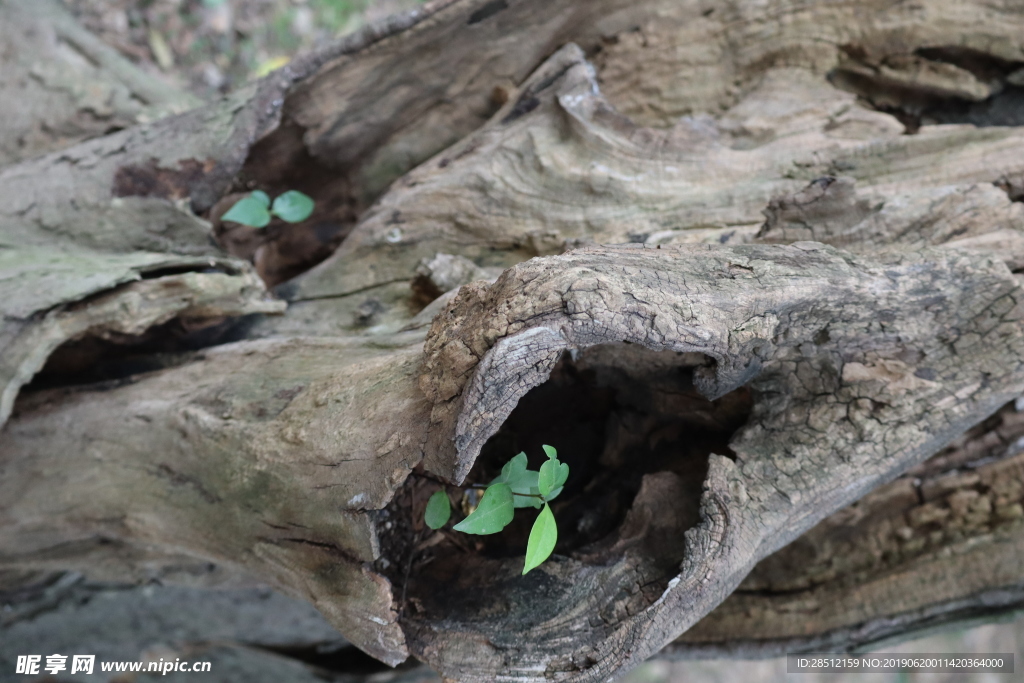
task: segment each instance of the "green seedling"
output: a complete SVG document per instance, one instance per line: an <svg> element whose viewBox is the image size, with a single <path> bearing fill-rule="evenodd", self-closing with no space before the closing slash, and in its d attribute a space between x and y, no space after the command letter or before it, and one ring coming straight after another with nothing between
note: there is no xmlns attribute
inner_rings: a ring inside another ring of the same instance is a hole
<svg viewBox="0 0 1024 683"><path fill-rule="evenodd" d="M512 521L516 509L530 507L541 510L531 530L527 546L523 575L543 563L551 554L557 542L557 526L549 503L561 493L569 474L569 465L558 461L556 448L543 445L548 460L536 471L527 469L528 462L525 453L516 454L502 469L501 474L486 486L484 494L476 508L452 529L468 534L487 535L499 532ZM432 529L440 529L448 523L451 513L449 496L443 489L434 493L428 501L425 513L425 523Z"/></svg>
<svg viewBox="0 0 1024 683"><path fill-rule="evenodd" d="M296 223L306 220L312 214L315 204L314 200L305 194L295 190L284 192L271 202L269 195L263 191L257 190L236 202L228 211L221 216L221 220L234 222L256 228L262 228L270 223L272 215L290 223Z"/></svg>

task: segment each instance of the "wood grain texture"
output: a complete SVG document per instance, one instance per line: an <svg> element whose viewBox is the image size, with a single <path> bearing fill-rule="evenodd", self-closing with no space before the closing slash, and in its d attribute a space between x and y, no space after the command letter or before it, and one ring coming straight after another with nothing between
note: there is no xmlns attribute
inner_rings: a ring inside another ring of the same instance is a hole
<svg viewBox="0 0 1024 683"><path fill-rule="evenodd" d="M1024 475L1019 441L1024 432L1024 421L1012 402L925 462L818 524L801 538L760 562L727 600L664 651L665 655L681 657L734 655L771 656L802 650L876 648L889 639L969 620L980 621L1021 607L1020 561Z"/></svg>
<svg viewBox="0 0 1024 683"><path fill-rule="evenodd" d="M50 569L52 557L102 555L105 542L114 556L124 552L121 544L168 555L183 554L222 564L313 602L351 641L392 665L405 659L404 638L395 623L390 582L367 568L380 556L374 515L364 511L382 508L420 456L429 406L417 389L419 346L416 339L397 340L392 351L350 340L285 340L241 343L207 351L204 360L137 379L102 392L65 390L35 393L6 430L2 446L4 503L0 515L6 568Z"/></svg>
<svg viewBox="0 0 1024 683"><path fill-rule="evenodd" d="M746 384L755 393L753 415L730 444L736 459L711 456L698 526L676 535L684 562L661 596L633 615L564 641L551 640L552 622L531 615L600 612L610 591L589 595L570 582L559 592L550 585L532 600L559 601L562 610L522 609L517 634L529 627L536 636L515 639L516 658L503 656L493 631L470 656L467 633L434 633L419 655L442 670L451 665L438 650L438 640L462 639L457 651L478 670L482 662L495 661L490 673L458 672L468 680L482 680L507 666L522 674L542 668L558 680L595 680L654 653L732 591L757 560L797 537L827 514L842 507L925 458L1022 391L1021 344L1017 282L1001 262L943 250L895 253L881 260L863 259L810 242L780 247L591 248L529 262L506 271L491 287L467 285L435 321L427 342L423 390L435 404L425 466L457 482L521 396L544 380L563 351L612 342L640 344L655 350L704 353L715 362L695 373L694 384L709 399ZM976 365L955 349L977 345L996 351L1007 363L974 355ZM551 573L565 582L581 573L560 568ZM588 643L586 665L580 665L580 644ZM979 314L973 321L962 317L968 310ZM566 642L567 651L559 652L554 642Z"/></svg>
<svg viewBox="0 0 1024 683"><path fill-rule="evenodd" d="M332 257L295 281L288 296L311 310L331 304L314 303L412 278L418 263L439 253L460 253L488 266L507 267L531 257L557 254L578 244L637 242L649 244L704 243L732 244L752 241L762 230L763 212L776 197L796 194L817 178L840 175L855 184L860 208L838 206L835 213L851 224L828 229L854 229L855 218L869 220L855 230L875 233L875 245L900 239L920 245L1004 229L1019 230L1021 209L993 184L1020 171L1020 129L941 127L907 137L894 117L867 109L808 70L785 68L768 71L763 83L717 120L682 119L669 129L641 127L615 110L602 94L595 71L578 47L567 45L525 80L520 92L481 129L411 172L366 212L343 245ZM851 247L853 237L784 233L769 225L765 241L816 239ZM754 145L741 144L732 131L754 126L768 132ZM924 233L921 222L937 215L941 223ZM785 92L786 107L775 101Z"/></svg>

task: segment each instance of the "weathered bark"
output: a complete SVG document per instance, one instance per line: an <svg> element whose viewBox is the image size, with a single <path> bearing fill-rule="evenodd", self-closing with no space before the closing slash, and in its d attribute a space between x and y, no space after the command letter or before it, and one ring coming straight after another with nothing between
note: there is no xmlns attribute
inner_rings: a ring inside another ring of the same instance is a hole
<svg viewBox="0 0 1024 683"><path fill-rule="evenodd" d="M999 98L1014 97L1024 62L1020 15L1011 10L937 1L916 9L873 2L706 6L696 2L444 1L376 26L207 106L0 169L3 411L13 413L0 441L0 568L7 583L71 566L108 578L172 577L201 562L222 567L217 581L262 581L311 602L356 646L392 665L412 655L456 680L605 680L663 649L673 656L857 647L947 621L1010 608L1021 603L1024 477L1016 444L1024 429L1007 404L1024 393L1023 293L1016 272L1024 263L1024 128L935 124L944 121L1002 122ZM563 538L552 561L522 578L523 526L476 544L422 526L424 500L436 489L489 479L508 455L543 443L558 446L576 477L555 507ZM141 348L141 333L173 322L223 331L225 320L255 313L225 333L232 343L184 353L167 345L151 373L123 367L113 383L72 385L60 372L86 344ZM306 190L318 200L312 228L281 228L274 235L240 234L217 220L238 191ZM341 243L332 256L275 290L289 305L270 297L252 270L273 286ZM302 257L285 256L312 233L323 239ZM15 397L54 354L38 385Z"/></svg>
<svg viewBox="0 0 1024 683"><path fill-rule="evenodd" d="M869 264L802 242L797 247L763 247L603 250L578 252L513 268L485 293L465 289L436 321L428 345L424 390L434 402L435 443L428 442L424 466L460 481L481 447L527 390L543 381L564 350L625 341L656 350L703 353L715 362L694 372L693 386L711 401L745 384L755 395L750 419L730 443L734 458L711 455L698 524L680 512L675 529L657 521L681 502L663 472L649 477L633 505L657 511L649 530L630 540L643 548L640 559L588 557L593 564L568 562L550 570L544 585L510 581L492 600L521 602L471 659L476 667L485 661L512 619L516 634L538 632L517 644L517 670L573 671L586 656L590 676L614 670L625 660L649 656L730 592L754 562L794 538L822 516L854 500L968 427L956 413L987 414L1021 390L1017 366L998 371L980 356L977 371L951 347L952 336L967 340L984 328L1016 348L1019 324L992 320L995 309L1015 310L1013 276L1004 275L1009 300L995 304L1000 288L986 275L976 291L987 303L950 302L939 282L966 282L980 275L961 255L903 254ZM598 613L621 610L615 628L590 623L594 636L578 629L562 654L541 636L566 612ZM944 300L957 310L983 311L984 321L944 320ZM644 548L643 536L684 538L687 542L667 547L658 542ZM444 636L461 640L460 655L469 647L449 615ZM477 597L473 608L490 613L500 609ZM993 403L985 403L983 384L1000 393ZM700 282L700 295L691 294L686 283ZM884 333L879 330L878 311L886 312ZM528 643L543 643L534 660ZM469 610L461 619L476 622Z"/></svg>
<svg viewBox="0 0 1024 683"><path fill-rule="evenodd" d="M1021 608L1023 595L1021 582L1024 461L1020 452L1024 423L1012 403L934 457L821 523L794 543L762 562L724 603L664 651L682 657L727 655L768 656L808 650L867 648L873 644L954 623L976 621Z"/></svg>
<svg viewBox="0 0 1024 683"><path fill-rule="evenodd" d="M205 352L203 360L97 395L91 392L44 392L31 397L38 407L10 424L5 439L4 564L33 570L51 567L55 547L61 558L77 554L91 564L116 562L121 542L165 552L176 549L250 573L313 602L365 650L394 665L405 658L403 638L396 626L389 583L363 566L381 557L373 515L359 511L382 508L416 461L426 423L426 400L416 391L418 347L414 344L380 354L380 342L294 339L229 345Z"/></svg>

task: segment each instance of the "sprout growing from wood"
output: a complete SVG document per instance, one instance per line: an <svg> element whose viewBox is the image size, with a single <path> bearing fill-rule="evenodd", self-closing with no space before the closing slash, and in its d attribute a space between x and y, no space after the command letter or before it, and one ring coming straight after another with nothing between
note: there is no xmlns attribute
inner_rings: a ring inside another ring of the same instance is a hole
<svg viewBox="0 0 1024 683"><path fill-rule="evenodd" d="M281 194L272 203L268 193L257 190L238 201L221 217L222 221L230 221L256 228L262 228L268 225L274 215L289 223L296 223L304 221L312 214L315 204L314 200L302 192L291 190Z"/></svg>
<svg viewBox="0 0 1024 683"><path fill-rule="evenodd" d="M487 535L499 532L512 522L515 508L535 507L541 509L529 536L523 575L543 563L551 554L557 542L557 527L549 503L561 493L569 473L568 465L559 461L555 447L544 444L543 448L549 459L537 470L527 470L527 456L522 451L503 466L501 474L488 485L477 507L464 519L453 527L457 531L470 534ZM449 497L444 490L438 490L429 498L425 513L425 522L431 529L440 529L448 523L451 513Z"/></svg>

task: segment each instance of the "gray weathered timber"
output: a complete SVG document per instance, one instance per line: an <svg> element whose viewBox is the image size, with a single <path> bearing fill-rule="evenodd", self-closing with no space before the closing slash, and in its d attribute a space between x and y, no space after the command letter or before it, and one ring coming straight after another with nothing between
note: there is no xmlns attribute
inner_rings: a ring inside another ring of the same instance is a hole
<svg viewBox="0 0 1024 683"><path fill-rule="evenodd" d="M461 481L483 444L527 391L544 380L564 350L625 341L658 350L704 353L715 363L695 372L694 384L711 399L745 384L755 393L752 418L730 443L736 459L712 455L698 526L686 532L681 570L658 599L614 627L592 628L587 667L580 667L580 632L561 653L545 636L552 626L525 608L516 632L535 628L536 638L515 639L515 669L558 672L569 680L598 680L632 658L642 661L695 622L687 615L706 611L731 592L755 561L784 545L809 527L934 452L1024 389L1021 364L976 356L976 364L957 350L978 344L1005 359L1018 358L1022 348L1018 283L1002 263L944 250L892 254L871 262L809 242L776 249L763 247L591 248L514 267L489 287L466 286L434 323L427 345L423 390L435 404L425 466L443 476ZM593 597L573 589L585 568L560 566L550 572L566 584L560 590L548 585L541 601L559 593L566 610L580 611L580 602L607 599L608 589ZM503 660L494 630L470 661ZM437 643L429 642L423 656L445 671L443 652L432 662ZM475 674L461 669L461 677L476 681Z"/></svg>
<svg viewBox="0 0 1024 683"><path fill-rule="evenodd" d="M645 128L618 113L604 96L595 71L578 46L568 44L526 79L517 99L509 101L486 125L406 175L366 212L336 254L289 285L288 295L302 310L331 311L335 300L368 288L411 279L419 262L438 253L462 253L488 266L507 267L531 257L557 254L578 244L640 242L652 245L690 243L736 244L751 241L762 231L763 212L774 198L797 193L818 177L840 175L856 185L860 208L837 207L846 222L863 217L860 240L867 249L897 240L912 248L975 235L997 251L994 232L1006 229L1012 239L1021 231L1022 208L992 183L1019 170L1024 143L1020 128L939 127L907 137L893 117L861 108L853 95L836 89L806 69L776 68L717 122L683 118L670 128ZM772 228L765 240L785 243L808 238L834 242L821 228L815 236L805 226L801 233ZM756 145L747 144L725 122L741 131L755 124L780 133ZM787 92L788 107L764 107L777 92ZM292 329L287 319L270 322L269 329ZM856 249L852 233L835 244Z"/></svg>
<svg viewBox="0 0 1024 683"><path fill-rule="evenodd" d="M1012 402L925 462L821 522L795 542L761 561L727 600L665 650L670 656L775 656L800 650L869 649L885 641L959 622L991 619L1024 607L1024 587L1020 581L1024 528L1024 459L1021 453L1024 418Z"/></svg>
<svg viewBox="0 0 1024 683"><path fill-rule="evenodd" d="M0 383L0 423L9 417L19 390L42 368L50 354L64 343L88 336L102 338L112 335L139 335L151 327L175 319L190 319L195 322L218 321L224 317L261 313L281 313L284 303L268 298L264 287L247 264L220 258L184 258L148 253L123 255L79 252L72 257L43 249L0 249L0 276L11 289L17 288L17 296L11 297L0 328ZM222 271L218 272L194 272L145 278L147 272L158 272L164 267ZM77 301L92 294L85 307Z"/></svg>
<svg viewBox="0 0 1024 683"><path fill-rule="evenodd" d="M382 683L422 681L436 683L437 677L424 668L405 667L391 671L349 645L309 603L285 597L269 588L204 588L154 583L138 586L92 582L72 572L15 593L0 593L0 601L5 607L0 623L4 636L0 643L0 662L6 671L14 672L18 655L40 651L94 653L98 662L92 674L64 675L65 681L111 683L123 680L124 672L101 672L100 662L174 659L211 662L211 675L224 682L249 681L256 683L315 683L326 679L342 683L364 683L371 672ZM194 673L172 673L160 678L181 683ZM210 573L209 565L196 573Z"/></svg>
<svg viewBox="0 0 1024 683"><path fill-rule="evenodd" d="M419 457L430 405L417 389L419 346L414 339L386 350L354 340L284 339L228 345L205 353L205 359L101 392L57 390L33 394L25 416L11 422L3 441L3 565L37 571L55 568L68 556L115 573L124 544L159 556L188 555L221 564L313 602L354 643L392 665L405 659L404 637L395 622L390 583L366 567L381 556L373 515L362 511L383 507Z"/></svg>

